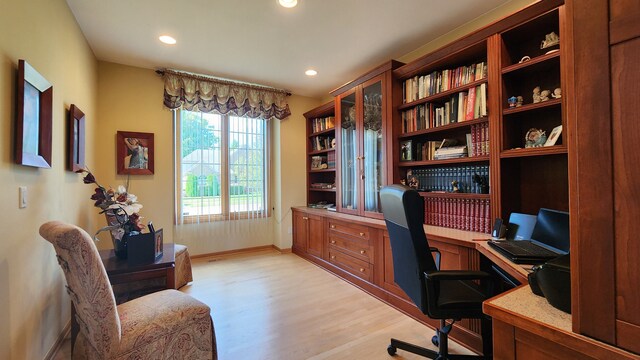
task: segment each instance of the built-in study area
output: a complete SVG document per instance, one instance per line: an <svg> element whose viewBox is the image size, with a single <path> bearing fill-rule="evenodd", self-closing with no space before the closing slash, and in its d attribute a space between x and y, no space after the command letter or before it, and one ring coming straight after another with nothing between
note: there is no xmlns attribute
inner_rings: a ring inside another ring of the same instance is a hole
<svg viewBox="0 0 640 360"><path fill-rule="evenodd" d="M489 273L495 286L492 296L482 301L482 312L491 318L493 356L497 359L637 359L640 352L639 273L636 265L640 247L633 239L637 233L638 195L631 184L639 175L631 149L640 134L630 115L639 110L636 100L640 74L627 60L640 56L639 4L622 1L541 1L407 64L391 60L332 92L333 100L304 114L307 121L307 205L293 208L293 252L335 274L390 305L480 353L489 335L481 317L460 318L451 329L432 314L434 308L423 310L399 277L396 238L404 236L415 242L416 234L409 231L418 213L428 244L423 257L432 252L439 272L461 277L459 270L470 272L459 281L481 280L481 273ZM409 216L388 215L380 201L380 192L393 183L407 186L403 204L397 206ZM389 354L412 348L391 340ZM526 244L540 249L514 253L511 247ZM434 281L427 270L422 281Z"/></svg>

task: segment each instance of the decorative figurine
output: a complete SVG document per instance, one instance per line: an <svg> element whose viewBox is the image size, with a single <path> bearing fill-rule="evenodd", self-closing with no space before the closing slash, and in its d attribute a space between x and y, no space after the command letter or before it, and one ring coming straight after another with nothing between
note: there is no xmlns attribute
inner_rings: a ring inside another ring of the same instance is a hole
<svg viewBox="0 0 640 360"><path fill-rule="evenodd" d="M539 86L538 86L533 89L533 103L538 103L541 101L540 96L540 94L541 90Z"/></svg>
<svg viewBox="0 0 640 360"><path fill-rule="evenodd" d="M408 179L408 186L414 189L417 189L419 185L419 183L418 179L414 176L409 176Z"/></svg>
<svg viewBox="0 0 640 360"><path fill-rule="evenodd" d="M540 49L543 49L558 45L560 40L558 35L554 32L551 32L545 36L545 41L544 39L541 43Z"/></svg>
<svg viewBox="0 0 640 360"><path fill-rule="evenodd" d="M452 192L455 193L459 193L461 192L458 185L459 185L459 182L457 180L453 180L452 183Z"/></svg>
<svg viewBox="0 0 640 360"><path fill-rule="evenodd" d="M551 95L554 99L556 99L561 98L562 94L561 93L561 88L556 88Z"/></svg>
<svg viewBox="0 0 640 360"><path fill-rule="evenodd" d="M525 139L525 148L542 147L545 143L547 139L546 132L540 129L531 128L526 134Z"/></svg>
<svg viewBox="0 0 640 360"><path fill-rule="evenodd" d="M522 96L517 96L516 105L516 107L521 107L523 105L523 101L524 101Z"/></svg>
<svg viewBox="0 0 640 360"><path fill-rule="evenodd" d="M517 102L517 98L514 96L507 98L507 100L509 105L509 109L510 108L516 107Z"/></svg>
<svg viewBox="0 0 640 360"><path fill-rule="evenodd" d="M543 90L540 94L540 102L548 101L551 93L549 90Z"/></svg>
<svg viewBox="0 0 640 360"><path fill-rule="evenodd" d="M531 57L527 56L523 56L525 57L522 57L520 61L519 62L519 63L523 63L528 61L531 60Z"/></svg>

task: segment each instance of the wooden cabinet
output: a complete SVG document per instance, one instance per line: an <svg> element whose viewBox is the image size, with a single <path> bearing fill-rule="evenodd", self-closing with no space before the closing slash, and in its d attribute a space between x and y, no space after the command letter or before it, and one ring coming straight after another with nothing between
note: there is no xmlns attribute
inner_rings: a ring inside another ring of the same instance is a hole
<svg viewBox="0 0 640 360"><path fill-rule="evenodd" d="M338 177L337 208L339 212L370 217L381 218L379 195L380 188L391 182L386 172L389 161L387 153L390 149L388 147L393 115L391 108L393 92L392 88L391 71L402 64L391 61L338 89L334 90L337 127L336 135L338 147L337 151Z"/></svg>
<svg viewBox="0 0 640 360"><path fill-rule="evenodd" d="M498 64L497 80L500 85L497 104L497 131L493 132L495 143L492 149L496 152L492 159L495 177L494 185L499 189L495 199L496 217L507 218L513 212L536 214L541 207L569 211L569 195L567 141L571 130L567 125L564 101L573 94L566 85L567 62L565 54L569 51L569 37L564 26L564 6L560 6L500 33L490 40L496 43L496 51L491 52L493 61ZM522 106L508 104L511 97L523 97ZM550 41L554 34L559 36L560 41ZM556 137L557 131L562 132Z"/></svg>
<svg viewBox="0 0 640 360"><path fill-rule="evenodd" d="M373 282L374 246L371 235L377 231L366 226L329 219L328 239L329 253L329 262L346 271L369 282Z"/></svg>
<svg viewBox="0 0 640 360"><path fill-rule="evenodd" d="M637 122L640 69L634 62L640 55L640 28L637 23L640 13L640 2L620 0L567 0L567 27L572 34L571 78L574 82L576 96L568 98L570 127L574 131L569 143L570 163L570 211L580 215L571 218L572 302L573 330L580 333L640 354L640 297L637 292L640 281L640 246L636 238L640 225L640 193L636 185L639 174L637 144L640 139L640 127Z"/></svg>
<svg viewBox="0 0 640 360"><path fill-rule="evenodd" d="M318 257L322 257L324 245L324 233L323 218L319 216L300 212L293 210L293 245L294 249Z"/></svg>
<svg viewBox="0 0 640 360"><path fill-rule="evenodd" d="M306 175L307 173L307 205L313 205L324 206L335 205L336 201L336 150L334 104L335 103L331 102L309 111L304 114L307 124Z"/></svg>

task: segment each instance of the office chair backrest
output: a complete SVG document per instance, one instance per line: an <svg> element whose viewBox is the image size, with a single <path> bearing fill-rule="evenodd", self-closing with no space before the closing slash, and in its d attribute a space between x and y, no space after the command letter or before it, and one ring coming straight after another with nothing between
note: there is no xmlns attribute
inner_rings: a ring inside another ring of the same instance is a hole
<svg viewBox="0 0 640 360"><path fill-rule="evenodd" d="M417 191L402 185L390 185L383 188L380 192L382 208L390 239L394 268L394 280L422 311L426 313L427 306L424 273L437 270L435 262L430 252L423 225L424 217L424 200Z"/></svg>

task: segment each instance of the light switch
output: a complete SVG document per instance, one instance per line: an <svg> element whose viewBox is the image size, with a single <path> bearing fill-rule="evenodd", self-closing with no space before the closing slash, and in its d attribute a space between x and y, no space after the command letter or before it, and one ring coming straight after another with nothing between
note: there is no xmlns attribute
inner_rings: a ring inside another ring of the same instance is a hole
<svg viewBox="0 0 640 360"><path fill-rule="evenodd" d="M20 186L19 189L19 208L26 208L27 206L27 187L25 186Z"/></svg>

